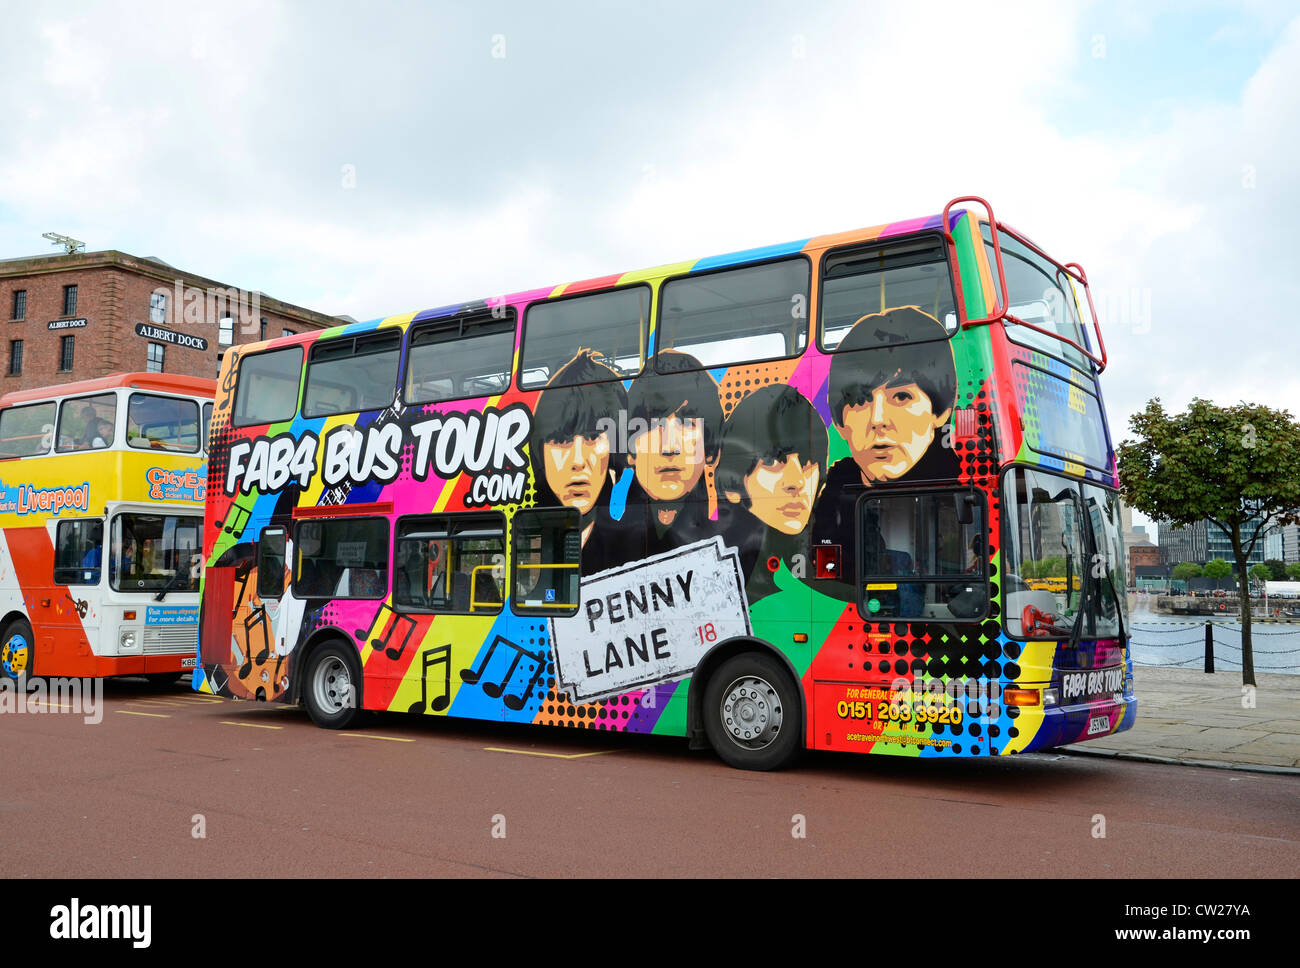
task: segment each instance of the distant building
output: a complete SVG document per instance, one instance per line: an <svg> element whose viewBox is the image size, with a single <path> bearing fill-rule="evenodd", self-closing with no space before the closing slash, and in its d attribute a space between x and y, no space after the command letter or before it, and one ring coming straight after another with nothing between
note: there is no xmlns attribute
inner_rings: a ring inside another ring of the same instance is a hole
<svg viewBox="0 0 1300 968"><path fill-rule="evenodd" d="M1161 563L1174 564L1186 561L1202 564L1219 557L1235 567L1235 558L1230 538L1216 525L1205 519L1184 527L1173 526L1166 522L1160 522L1159 529ZM1254 548L1247 557L1248 566L1263 562L1269 555L1270 534L1266 534L1257 541ZM1252 519L1243 524L1243 540L1248 540L1249 534L1258 523L1258 519ZM1274 549L1280 553L1281 549L1274 538Z"/></svg>
<svg viewBox="0 0 1300 968"><path fill-rule="evenodd" d="M1153 544L1148 543L1135 545L1127 549L1128 561L1128 585L1135 585L1139 567L1148 568L1154 568L1159 567L1159 547Z"/></svg>
<svg viewBox="0 0 1300 968"><path fill-rule="evenodd" d="M55 385L127 371L167 372L211 378L217 375L219 358L227 347L342 324L340 319L169 266L161 260L108 251L0 259L0 323L6 336L0 340L1 392Z"/></svg>

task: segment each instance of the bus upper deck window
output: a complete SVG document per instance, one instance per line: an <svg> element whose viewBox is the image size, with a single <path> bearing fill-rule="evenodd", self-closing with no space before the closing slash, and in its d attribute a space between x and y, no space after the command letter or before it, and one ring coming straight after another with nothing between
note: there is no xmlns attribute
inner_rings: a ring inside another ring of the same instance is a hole
<svg viewBox="0 0 1300 968"><path fill-rule="evenodd" d="M805 349L807 337L807 311L810 271L808 260L800 257L761 265L753 265L673 279L665 283L662 294L656 352L672 348L698 359L704 367L730 366L737 363L797 356Z"/></svg>
<svg viewBox="0 0 1300 968"><path fill-rule="evenodd" d="M504 319L486 312L444 319L412 329L404 386L407 403L427 403L450 399L488 396L502 392L509 387L515 341L514 310L507 307Z"/></svg>
<svg viewBox="0 0 1300 968"><path fill-rule="evenodd" d="M644 360L651 291L643 284L609 292L602 292L535 303L527 311L524 322L521 386L526 389L538 387L574 385L585 382L598 382L602 379L635 377L640 371ZM566 366L583 350L590 351L612 372L608 377L596 370L595 376L579 367L567 371Z"/></svg>
<svg viewBox="0 0 1300 968"><path fill-rule="evenodd" d="M865 317L903 307L915 307L940 322L943 328L940 338L955 332L957 325L954 291L942 241L937 236L882 244L855 247L830 253L823 263L820 309L821 323L821 345L824 350L836 350L857 321ZM928 333L923 339L935 338Z"/></svg>
<svg viewBox="0 0 1300 968"><path fill-rule="evenodd" d="M109 393L96 396L64 400L60 408L56 450L60 453L104 448L112 445L114 438L114 429L116 414L116 394Z"/></svg>
<svg viewBox="0 0 1300 968"><path fill-rule="evenodd" d="M0 412L0 458L35 456L48 453L53 443L57 404L53 402L10 407Z"/></svg>
<svg viewBox="0 0 1300 968"><path fill-rule="evenodd" d="M303 415L308 418L379 409L391 405L395 396L401 337L399 330L391 329L364 336L340 338L319 342L312 348L304 392Z"/></svg>
<svg viewBox="0 0 1300 968"><path fill-rule="evenodd" d="M299 345L243 357L238 364L238 378L232 424L236 426L249 426L291 420L297 411L299 386L302 374L303 349Z"/></svg>

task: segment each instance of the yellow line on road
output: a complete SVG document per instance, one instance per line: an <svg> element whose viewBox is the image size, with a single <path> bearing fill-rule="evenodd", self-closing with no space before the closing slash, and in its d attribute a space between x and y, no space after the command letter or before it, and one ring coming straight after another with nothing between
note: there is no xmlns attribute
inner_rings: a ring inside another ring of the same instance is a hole
<svg viewBox="0 0 1300 968"><path fill-rule="evenodd" d="M619 752L616 750L606 750L577 754L561 754L535 751L531 751L488 747L485 751L545 757L551 758L574 759Z"/></svg>
<svg viewBox="0 0 1300 968"><path fill-rule="evenodd" d="M217 697L199 696L191 696L177 697L188 704L219 704L225 701L223 698Z"/></svg>
<svg viewBox="0 0 1300 968"><path fill-rule="evenodd" d="M359 738L363 738L401 742L416 742L411 738L404 738L384 736L372 734L342 733L337 735Z"/></svg>
<svg viewBox="0 0 1300 968"><path fill-rule="evenodd" d="M221 724L237 726L242 726L277 730L285 728L283 726L233 721L220 721Z"/></svg>
<svg viewBox="0 0 1300 968"><path fill-rule="evenodd" d="M115 712L122 714L160 718L172 718L167 714L161 714L124 710L116 710Z"/></svg>
<svg viewBox="0 0 1300 968"><path fill-rule="evenodd" d="M175 701L155 699L139 699L129 701L133 704L160 705L174 707L180 707L185 704Z"/></svg>
<svg viewBox="0 0 1300 968"><path fill-rule="evenodd" d="M37 705L44 706L48 708L73 709L73 705L69 704L51 703L39 700L28 700L28 705Z"/></svg>

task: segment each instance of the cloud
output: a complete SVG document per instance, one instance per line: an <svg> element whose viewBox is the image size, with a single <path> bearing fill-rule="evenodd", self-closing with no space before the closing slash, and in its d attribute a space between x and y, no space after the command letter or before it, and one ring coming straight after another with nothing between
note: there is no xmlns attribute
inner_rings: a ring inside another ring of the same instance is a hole
<svg viewBox="0 0 1300 968"><path fill-rule="evenodd" d="M1156 393L1174 408L1196 395L1296 406L1296 381L1280 373L1298 292L1288 246L1297 201L1300 19L1286 23L1246 81L1210 97L1150 98L1122 70L1199 72L1161 44L1161 13L1128 14L1123 6L1022 4L990 10L960 3L811 7L745 5L745 13L684 4L576 7L565 17L524 5L434 9L343 5L237 4L182 14L169 4L134 4L129 19L111 7L26 7L11 15L8 34L21 38L0 68L0 108L21 122L0 129L0 253L41 252L40 231L66 231L96 248L118 247L321 310L366 318L933 213L951 196L973 192L1058 257L1083 262L1097 290L1111 362L1102 382L1116 437L1125 436L1128 416ZM1279 15L1272 7L1206 26L1207 47L1236 49ZM1107 37L1107 60L1093 57L1097 33Z"/></svg>

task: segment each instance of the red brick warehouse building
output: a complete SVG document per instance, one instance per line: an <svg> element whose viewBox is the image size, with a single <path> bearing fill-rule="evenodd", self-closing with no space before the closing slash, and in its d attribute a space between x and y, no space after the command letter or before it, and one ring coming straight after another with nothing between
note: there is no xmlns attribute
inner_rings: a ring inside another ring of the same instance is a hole
<svg viewBox="0 0 1300 968"><path fill-rule="evenodd" d="M127 371L154 371L215 378L222 353L229 346L352 322L348 317L333 317L177 269L155 258L143 258L112 250L0 260L0 318L5 333L0 342L1 392L54 385Z"/></svg>

